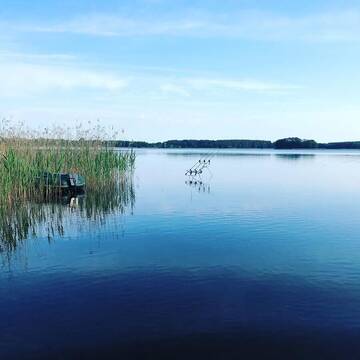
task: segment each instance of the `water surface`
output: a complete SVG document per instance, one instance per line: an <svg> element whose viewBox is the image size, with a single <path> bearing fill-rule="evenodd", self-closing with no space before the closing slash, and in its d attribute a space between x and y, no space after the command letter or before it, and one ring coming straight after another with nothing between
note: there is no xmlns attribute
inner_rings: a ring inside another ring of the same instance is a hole
<svg viewBox="0 0 360 360"><path fill-rule="evenodd" d="M135 173L121 185L120 192L100 196L44 203L29 203L8 214L1 213L0 250L0 359L16 359L129 358L221 359L246 357L319 358L360 358L360 310L360 152L331 151L297 152L213 150L210 171L203 174L202 184L186 183L185 170L211 150L138 150Z"/></svg>

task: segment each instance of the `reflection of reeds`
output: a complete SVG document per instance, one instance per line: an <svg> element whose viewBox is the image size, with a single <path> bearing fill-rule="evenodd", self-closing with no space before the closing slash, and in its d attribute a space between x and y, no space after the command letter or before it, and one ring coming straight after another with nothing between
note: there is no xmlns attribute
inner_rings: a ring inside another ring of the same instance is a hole
<svg viewBox="0 0 360 360"><path fill-rule="evenodd" d="M57 128L50 131L46 129L40 133L24 130L21 125L13 126L9 123L3 121L0 125L0 202L30 199L37 191L36 184L37 177L44 172L56 173L63 172L72 172L79 173L85 177L88 190L97 189L101 187L106 187L114 181L114 177L119 170L124 171L132 167L135 157L134 152L115 152L106 146L104 139L110 139L117 134L108 135L103 129L97 126L85 131L78 126L71 134L71 129L65 129Z"/></svg>
<svg viewBox="0 0 360 360"><path fill-rule="evenodd" d="M135 203L135 192L131 174L126 174L118 171L110 186L95 189L75 198L67 197L45 197L42 195L34 196L30 201L22 201L6 202L0 203L0 252L10 255L23 241L29 238L35 238L39 236L46 237L50 240L55 236L72 235L66 234L67 228L66 223L73 220L80 223L84 220L99 225L104 223L107 215L118 213L122 214L128 209L132 210Z"/></svg>

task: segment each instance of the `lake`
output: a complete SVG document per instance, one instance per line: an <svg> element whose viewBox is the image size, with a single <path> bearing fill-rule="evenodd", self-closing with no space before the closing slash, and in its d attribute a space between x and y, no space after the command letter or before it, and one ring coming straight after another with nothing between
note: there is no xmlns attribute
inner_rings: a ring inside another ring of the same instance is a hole
<svg viewBox="0 0 360 360"><path fill-rule="evenodd" d="M134 174L121 179L116 192L44 203L28 203L8 214L2 213L0 237L0 359L87 359L98 358L135 359L200 359L279 358L360 358L360 312L360 152L352 151L192 150L138 150ZM205 156L211 156L211 165L202 175L201 184L188 181L184 171Z"/></svg>

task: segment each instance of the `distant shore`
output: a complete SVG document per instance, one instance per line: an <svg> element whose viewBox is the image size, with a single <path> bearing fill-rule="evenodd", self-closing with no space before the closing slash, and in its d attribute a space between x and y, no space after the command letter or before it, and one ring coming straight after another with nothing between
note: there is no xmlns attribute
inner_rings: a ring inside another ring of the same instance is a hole
<svg viewBox="0 0 360 360"><path fill-rule="evenodd" d="M141 141L113 141L112 144L115 147L149 148L172 148L176 149L187 148L203 148L226 149L330 149L334 150L336 149L340 150L345 149L360 149L360 141L350 142L341 142L319 143L314 140L306 140L295 137L290 138L286 138L275 141L275 142L263 140L170 140L163 142L157 142L153 143Z"/></svg>

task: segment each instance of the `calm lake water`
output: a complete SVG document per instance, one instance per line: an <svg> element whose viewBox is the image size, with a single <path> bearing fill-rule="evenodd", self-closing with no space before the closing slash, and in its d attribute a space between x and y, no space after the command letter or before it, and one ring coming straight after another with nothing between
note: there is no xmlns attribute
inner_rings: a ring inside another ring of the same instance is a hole
<svg viewBox="0 0 360 360"><path fill-rule="evenodd" d="M70 206L67 199L54 203L30 203L13 213L1 215L0 248L0 359L78 359L82 358L151 359L190 359L291 358L360 358L360 163L360 152L336 152L214 151L209 173L203 173L203 185L185 183L184 171L209 151L177 150L139 150L134 175L121 181L120 193L73 199Z"/></svg>

